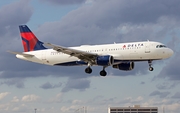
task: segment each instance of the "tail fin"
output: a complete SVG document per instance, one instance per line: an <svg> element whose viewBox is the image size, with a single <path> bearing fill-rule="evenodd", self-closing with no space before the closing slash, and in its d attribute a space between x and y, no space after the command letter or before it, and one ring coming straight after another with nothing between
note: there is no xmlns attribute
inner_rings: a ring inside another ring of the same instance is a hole
<svg viewBox="0 0 180 113"><path fill-rule="evenodd" d="M22 43L24 48L24 52L32 51L46 49L43 45L43 42L39 41L30 29L25 25L21 25L19 26L20 32L20 34L22 39Z"/></svg>

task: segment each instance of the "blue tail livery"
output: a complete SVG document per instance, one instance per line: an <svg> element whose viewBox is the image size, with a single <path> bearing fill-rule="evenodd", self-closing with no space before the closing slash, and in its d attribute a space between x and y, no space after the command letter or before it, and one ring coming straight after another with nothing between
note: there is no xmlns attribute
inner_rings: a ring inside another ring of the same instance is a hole
<svg viewBox="0 0 180 113"><path fill-rule="evenodd" d="M20 34L22 39L22 43L24 48L24 52L32 51L46 49L43 45L43 42L39 41L37 38L29 28L25 25L21 25L19 26L20 32Z"/></svg>

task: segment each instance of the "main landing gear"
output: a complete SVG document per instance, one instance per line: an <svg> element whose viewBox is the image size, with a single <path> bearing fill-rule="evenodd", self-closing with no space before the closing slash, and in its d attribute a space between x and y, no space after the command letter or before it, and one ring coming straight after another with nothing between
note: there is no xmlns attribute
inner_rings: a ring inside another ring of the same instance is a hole
<svg viewBox="0 0 180 113"><path fill-rule="evenodd" d="M106 66L105 68L104 66L102 71L100 71L100 75L102 76L106 76L107 74L107 72L105 70Z"/></svg>
<svg viewBox="0 0 180 113"><path fill-rule="evenodd" d="M85 70L85 72L89 74L92 73L92 69L89 67L88 66Z"/></svg>
<svg viewBox="0 0 180 113"><path fill-rule="evenodd" d="M92 73L92 69L90 68L91 64L89 63L88 62L88 66L85 70L86 73L91 74Z"/></svg>
<svg viewBox="0 0 180 113"><path fill-rule="evenodd" d="M106 76L107 74L107 72L105 70L106 66L105 68L104 66L102 71L100 71L100 75L102 76ZM85 70L85 72L89 74L92 73L92 70L89 65Z"/></svg>
<svg viewBox="0 0 180 113"><path fill-rule="evenodd" d="M149 67L149 71L153 71L154 69L152 66L152 60L150 60L148 61Z"/></svg>

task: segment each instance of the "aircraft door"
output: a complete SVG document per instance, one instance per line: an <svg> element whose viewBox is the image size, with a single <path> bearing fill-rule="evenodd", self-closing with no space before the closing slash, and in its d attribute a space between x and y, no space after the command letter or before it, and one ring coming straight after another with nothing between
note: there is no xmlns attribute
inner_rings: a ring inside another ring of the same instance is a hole
<svg viewBox="0 0 180 113"><path fill-rule="evenodd" d="M145 53L150 53L150 45L151 44L147 43L145 45Z"/></svg>
<svg viewBox="0 0 180 113"><path fill-rule="evenodd" d="M47 63L46 60L47 62L46 55L46 51L42 51L42 55L41 56L42 62L43 64Z"/></svg>

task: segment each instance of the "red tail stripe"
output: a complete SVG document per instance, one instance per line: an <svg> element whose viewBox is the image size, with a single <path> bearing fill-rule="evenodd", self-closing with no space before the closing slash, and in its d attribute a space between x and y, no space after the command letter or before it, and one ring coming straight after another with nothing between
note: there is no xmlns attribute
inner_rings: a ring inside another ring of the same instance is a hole
<svg viewBox="0 0 180 113"><path fill-rule="evenodd" d="M25 39L23 40L22 41L24 47L24 51L28 51L28 45L29 45L30 52L31 51L33 51L36 44L38 40L37 39L33 33L31 32L24 32L26 33L21 33L21 37ZM24 40L25 40L25 41L24 42ZM27 43L28 43L29 44L27 44Z"/></svg>

